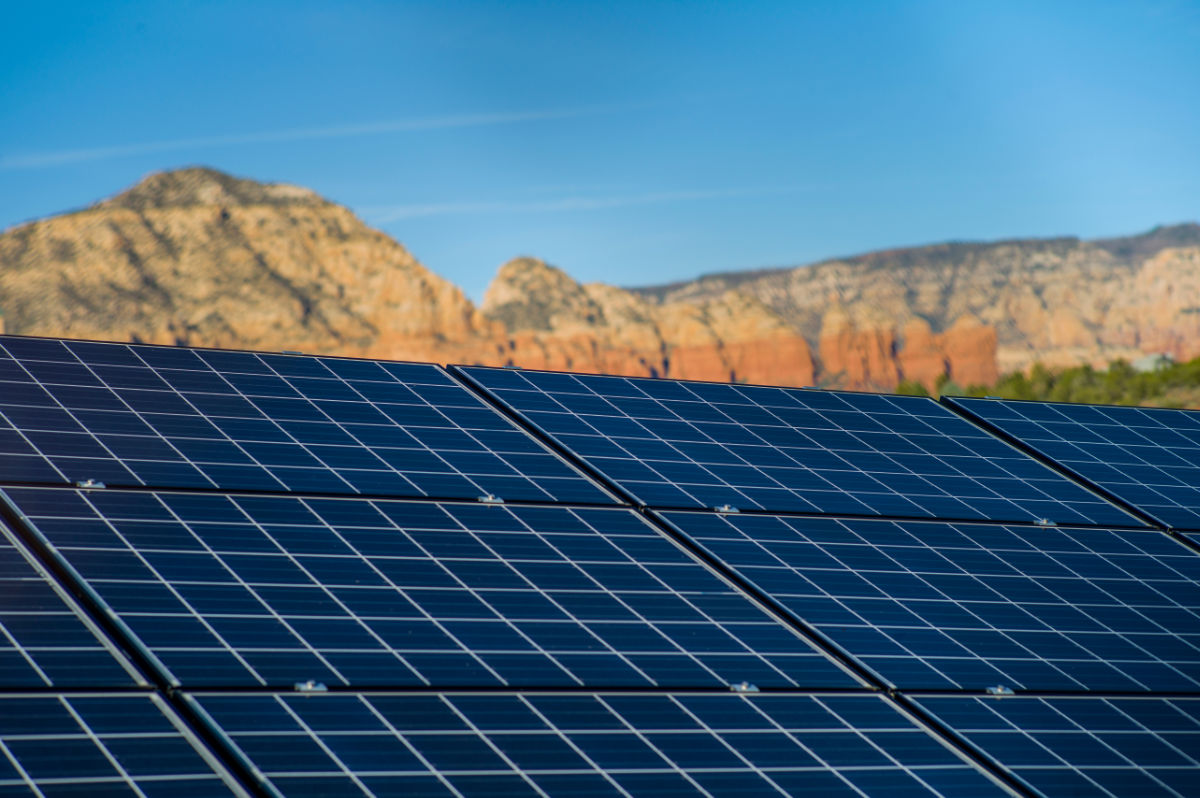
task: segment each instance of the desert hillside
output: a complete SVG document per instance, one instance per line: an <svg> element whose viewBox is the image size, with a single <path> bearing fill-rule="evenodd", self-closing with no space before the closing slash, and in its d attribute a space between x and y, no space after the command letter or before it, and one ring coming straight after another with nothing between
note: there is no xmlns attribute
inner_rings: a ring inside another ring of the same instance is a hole
<svg viewBox="0 0 1200 798"><path fill-rule="evenodd" d="M925 381L925 370L936 366L918 355L929 335L982 326L995 332L996 366L1002 373L1026 368L1039 361L1054 368L1085 363L1096 365L1161 351L1182 360L1200 355L1200 224L1159 227L1141 236L1090 241L1072 238L1006 241L980 244L956 243L880 252L796 268L711 275L689 282L643 289L638 293L659 303L703 302L734 289L755 298L785 318L810 341L821 341L820 357L863 369L847 373L852 382L892 384L896 372ZM854 351L895 350L899 355L895 363L845 357ZM959 384L981 380L975 373L954 375Z"/></svg>
<svg viewBox="0 0 1200 798"><path fill-rule="evenodd" d="M1165 351L1180 359L1200 355L1200 226L1180 225L1129 238L1092 241L1064 239L942 245L884 252L790 269L722 274L662 287L633 289L576 282L561 270L529 257L503 264L480 307L420 263L399 243L305 188L235 178L207 168L153 174L129 190L82 210L21 225L0 234L0 313L8 333L311 352L795 385L819 384L888 389L904 378L930 384L944 374L961 384L994 382L1000 373L1041 361L1060 366Z"/></svg>

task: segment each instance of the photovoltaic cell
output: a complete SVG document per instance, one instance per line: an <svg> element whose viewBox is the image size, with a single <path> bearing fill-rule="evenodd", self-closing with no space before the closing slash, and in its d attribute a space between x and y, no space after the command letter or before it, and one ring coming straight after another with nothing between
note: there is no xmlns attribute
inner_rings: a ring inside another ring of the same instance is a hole
<svg viewBox="0 0 1200 798"><path fill-rule="evenodd" d="M1101 487L1165 525L1181 529L1200 529L1200 412L1159 408L1100 406L1037 402L954 398L954 403L1063 467Z"/></svg>
<svg viewBox="0 0 1200 798"><path fill-rule="evenodd" d="M138 796L142 798L186 798L217 795L247 795L209 755L202 754L195 739L177 721L167 718L173 713L155 696L140 694L111 694L51 695L43 694L0 694L0 794L7 796Z"/></svg>
<svg viewBox="0 0 1200 798"><path fill-rule="evenodd" d="M348 694L258 696L209 694L192 697L283 796L325 794L382 796L621 795L977 795L1006 794L983 774L876 696L681 694Z"/></svg>
<svg viewBox="0 0 1200 798"><path fill-rule="evenodd" d="M43 488L5 489L28 520L184 686L291 685L311 680L332 685L377 686L722 686L747 681L762 686L848 687L859 684L824 655L686 554L631 510L616 508L526 507L452 503Z"/></svg>
<svg viewBox="0 0 1200 798"><path fill-rule="evenodd" d="M1050 528L980 524L673 512L662 516L741 575L900 689L982 688L999 685L1020 689L1122 691L1200 691L1200 556L1159 531L1086 528Z"/></svg>
<svg viewBox="0 0 1200 798"><path fill-rule="evenodd" d="M22 547L0 521L0 688L131 686L142 681L74 605L54 586L49 577L25 552Z"/></svg>
<svg viewBox="0 0 1200 798"><path fill-rule="evenodd" d="M1046 796L1200 796L1200 699L1144 697L1017 697L1000 698L962 697L918 697L918 704Z"/></svg>
<svg viewBox="0 0 1200 798"><path fill-rule="evenodd" d="M613 503L604 492L433 365L8 337L0 337L0 482L76 482L90 478L107 484L470 498L491 493L507 500L543 500Z"/></svg>
<svg viewBox="0 0 1200 798"><path fill-rule="evenodd" d="M1038 792L1057 795L1200 795L1200 555L941 405L919 398L480 368L84 342L0 336L0 483L13 528L0 527L0 794L188 796L240 790L196 734L225 736L241 773L262 772L262 792L289 795L988 795L1004 789L927 729L745 594L747 583L896 689L945 691L907 697ZM957 399L959 406L1164 523L1200 533L1200 413ZM455 379L466 380L649 508L735 575L729 582L633 510L615 498ZM86 613L106 613L104 627L186 694L186 707L129 688L146 684ZM950 693L999 685L1046 693L999 698ZM89 478L116 489L79 490L63 484ZM728 691L743 681L763 687L761 694ZM710 512L723 505L759 512Z"/></svg>
<svg viewBox="0 0 1200 798"><path fill-rule="evenodd" d="M524 371L472 367L459 370L646 505L667 508L734 506L739 509L1027 522L1045 517L1053 522L1140 525L1140 521L926 398Z"/></svg>

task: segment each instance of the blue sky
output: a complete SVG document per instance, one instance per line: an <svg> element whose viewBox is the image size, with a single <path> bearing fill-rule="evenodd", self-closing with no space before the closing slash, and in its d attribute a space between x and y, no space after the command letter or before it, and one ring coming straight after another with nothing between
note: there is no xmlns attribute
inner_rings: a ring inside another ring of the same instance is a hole
<svg viewBox="0 0 1200 798"><path fill-rule="evenodd" d="M406 245L422 262L478 299L501 263L520 254L542 257L582 280L637 285L685 279L707 272L799 263L879 248L937 241L1073 234L1089 237L1138 232L1157 224L1200 219L1200 3L1194 2L669 2L203 2L8 3L0 36L0 228L89 204L157 170L200 163L254 179L302 184L350 208Z"/></svg>

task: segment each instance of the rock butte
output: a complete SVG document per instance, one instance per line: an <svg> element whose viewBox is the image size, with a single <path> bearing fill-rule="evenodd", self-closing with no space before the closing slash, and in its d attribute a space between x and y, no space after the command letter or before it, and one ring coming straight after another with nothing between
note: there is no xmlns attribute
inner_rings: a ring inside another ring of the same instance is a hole
<svg viewBox="0 0 1200 798"><path fill-rule="evenodd" d="M1056 367L1163 351L1181 359L1200 355L1200 226L1158 228L1142 236L1093 242L1065 239L953 244L883 252L796 268L712 275L684 283L636 290L579 282L541 260L520 257L501 266L480 307L422 265L399 243L307 189L235 178L210 169L194 168L150 175L131 189L86 209L18 226L0 235L0 330L21 334L469 363L785 385L822 385L887 390L906 378L929 386L945 375L962 385L992 383L1000 373L1042 362Z"/></svg>

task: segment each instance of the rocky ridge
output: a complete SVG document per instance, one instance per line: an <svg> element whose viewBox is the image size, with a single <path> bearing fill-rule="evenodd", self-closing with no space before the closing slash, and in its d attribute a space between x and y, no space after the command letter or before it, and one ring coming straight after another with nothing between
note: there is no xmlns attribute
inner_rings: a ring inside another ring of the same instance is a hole
<svg viewBox="0 0 1200 798"><path fill-rule="evenodd" d="M904 378L929 385L946 376L962 384L993 382L1002 370L1025 367L1037 360L1060 366L1164 351L1181 358L1200 354L1200 226L1162 227L1143 236L1088 242L1066 239L944 245L881 252L799 268L711 275L687 283L631 290L600 284L581 285L559 269L533 258L518 258L502 266L479 307L419 263L402 245L306 188L239 179L207 168L153 174L131 189L81 211L24 224L0 234L0 310L9 333L366 356L791 385L819 384L887 390Z"/></svg>
<svg viewBox="0 0 1200 798"><path fill-rule="evenodd" d="M1186 224L1155 229L1141 236L1087 242L1072 238L943 245L879 252L797 268L711 275L685 283L635 290L657 304L702 303L733 289L753 296L782 316L809 340L823 340L836 330L839 343L820 346L834 363L848 347L864 352L880 348L897 352L894 363L877 356L848 377L860 383L892 384L896 373L924 382L937 367L932 351L924 355L928 333L945 337L938 347L946 354L947 373L961 384L990 382L993 374L1029 368L1036 361L1054 367L1091 363L1098 366L1119 358L1132 359L1147 353L1166 353L1182 360L1200 355L1200 225ZM979 359L992 335L995 340L995 367L990 369Z"/></svg>
<svg viewBox="0 0 1200 798"><path fill-rule="evenodd" d="M425 268L394 240L362 223L350 211L301 188L242 180L208 169L190 169L152 175L128 191L84 210L19 226L0 235L0 306L9 333L190 345L443 360L475 359L482 344L502 335L502 328L484 317L458 289Z"/></svg>
<svg viewBox="0 0 1200 798"><path fill-rule="evenodd" d="M481 309L487 316L504 324L508 333L509 362L527 367L605 373L630 374L727 381L763 382L792 385L810 385L814 379L813 360L809 345L785 321L755 298L736 292L699 303L653 303L632 292L602 284L579 285L562 271L534 258L519 258L503 265L484 297Z"/></svg>

